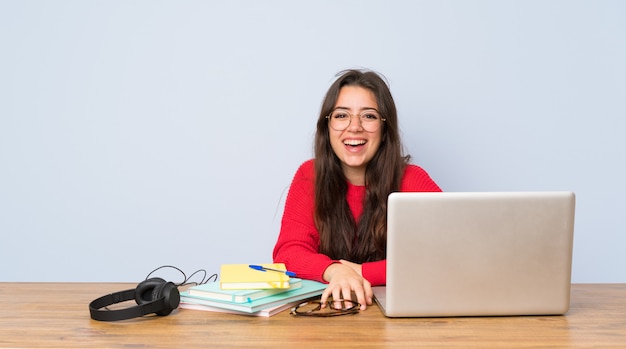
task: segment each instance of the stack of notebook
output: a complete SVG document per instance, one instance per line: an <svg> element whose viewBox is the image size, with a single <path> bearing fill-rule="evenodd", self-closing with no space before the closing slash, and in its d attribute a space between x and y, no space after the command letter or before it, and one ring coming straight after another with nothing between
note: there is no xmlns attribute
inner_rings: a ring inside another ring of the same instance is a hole
<svg viewBox="0 0 626 349"><path fill-rule="evenodd" d="M181 308L268 317L294 306L304 300L321 295L326 285L318 282L296 278L294 274L287 271L284 264L280 263L255 265L241 264L226 264L221 266L219 282L208 283L191 287L186 291L181 292Z"/></svg>

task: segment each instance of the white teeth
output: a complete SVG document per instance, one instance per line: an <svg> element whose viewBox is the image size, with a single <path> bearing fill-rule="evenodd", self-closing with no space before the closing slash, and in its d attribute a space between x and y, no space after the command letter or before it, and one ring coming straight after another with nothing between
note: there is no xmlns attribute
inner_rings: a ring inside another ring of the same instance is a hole
<svg viewBox="0 0 626 349"><path fill-rule="evenodd" d="M367 142L364 140L345 140L344 143L345 145L349 145L354 146L365 144Z"/></svg>

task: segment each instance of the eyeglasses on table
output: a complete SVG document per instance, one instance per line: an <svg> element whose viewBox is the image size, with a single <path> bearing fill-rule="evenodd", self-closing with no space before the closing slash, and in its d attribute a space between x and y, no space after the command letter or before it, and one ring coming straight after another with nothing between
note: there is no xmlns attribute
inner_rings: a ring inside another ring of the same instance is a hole
<svg viewBox="0 0 626 349"><path fill-rule="evenodd" d="M294 316L326 317L328 317L357 314L361 306L359 303L351 300L337 299L339 300L329 300L325 302L321 302L320 300L311 300L303 302L292 308L290 314ZM327 306L322 308L322 304Z"/></svg>

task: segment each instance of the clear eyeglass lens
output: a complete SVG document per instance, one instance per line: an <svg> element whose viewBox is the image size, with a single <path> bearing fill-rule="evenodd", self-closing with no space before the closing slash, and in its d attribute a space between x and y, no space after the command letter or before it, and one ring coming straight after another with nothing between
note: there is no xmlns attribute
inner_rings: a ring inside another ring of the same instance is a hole
<svg viewBox="0 0 626 349"><path fill-rule="evenodd" d="M327 309L330 309L334 311L342 311L351 310L355 308L355 307L358 303L348 300L340 300L338 301L330 301L326 302L328 303Z"/></svg>
<svg viewBox="0 0 626 349"><path fill-rule="evenodd" d="M345 110L334 110L329 116L331 128L338 131L342 131L348 128L351 123L353 117L358 116L361 126L365 131L369 132L373 132L377 130L380 126L382 118L379 113L373 110L366 110L357 115L352 114Z"/></svg>
<svg viewBox="0 0 626 349"><path fill-rule="evenodd" d="M296 315L321 316L330 316L348 314L358 311L359 304L355 302L347 300L342 300L338 301L328 301L323 309L319 301L311 301L302 303L293 309L292 314Z"/></svg>
<svg viewBox="0 0 626 349"><path fill-rule="evenodd" d="M299 314L300 313L309 313L316 312L320 310L321 310L319 302L309 302L302 304L297 308Z"/></svg>

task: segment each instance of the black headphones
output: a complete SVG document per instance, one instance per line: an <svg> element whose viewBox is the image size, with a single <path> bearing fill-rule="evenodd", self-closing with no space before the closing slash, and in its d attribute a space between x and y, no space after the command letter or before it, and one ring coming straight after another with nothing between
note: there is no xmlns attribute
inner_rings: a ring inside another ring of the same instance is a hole
<svg viewBox="0 0 626 349"><path fill-rule="evenodd" d="M168 315L179 306L180 300L180 294L175 284L168 282L161 278L156 277L154 278L149 278L139 284L136 288L113 293L103 296L92 301L89 305L90 314L92 319L100 321L113 321L124 320L143 316L148 314L155 313L160 316L164 316ZM99 310L113 304L131 300L134 299L138 305L118 310Z"/></svg>

